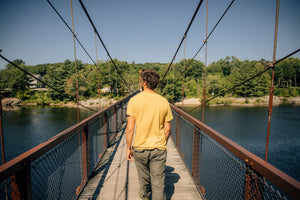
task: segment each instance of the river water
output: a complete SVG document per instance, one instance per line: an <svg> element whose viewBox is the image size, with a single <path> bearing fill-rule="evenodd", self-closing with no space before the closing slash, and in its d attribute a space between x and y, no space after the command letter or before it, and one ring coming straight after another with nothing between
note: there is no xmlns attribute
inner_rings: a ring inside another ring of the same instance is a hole
<svg viewBox="0 0 300 200"><path fill-rule="evenodd" d="M240 107L223 106L219 107L205 107L204 123L211 127L236 143L263 159L265 158L268 118L268 107ZM268 162L299 181L300 181L300 106L291 106L274 106L271 121L268 155ZM201 109L188 113L201 121L202 119L202 109ZM190 110L192 109L186 108L184 110Z"/></svg>
<svg viewBox="0 0 300 200"><path fill-rule="evenodd" d="M5 111L2 116L3 124L5 146L6 160L7 161L43 142L76 123L76 109L72 108L38 107L23 107L16 111ZM205 110L205 123L227 137L256 155L264 159L265 153L267 126L268 116L266 107L232 107L223 106L219 107L207 107ZM299 181L300 179L300 106L278 106L273 108L270 136L268 159L270 163ZM80 109L80 121L94 113L84 109ZM202 110L195 110L189 114L201 120Z"/></svg>

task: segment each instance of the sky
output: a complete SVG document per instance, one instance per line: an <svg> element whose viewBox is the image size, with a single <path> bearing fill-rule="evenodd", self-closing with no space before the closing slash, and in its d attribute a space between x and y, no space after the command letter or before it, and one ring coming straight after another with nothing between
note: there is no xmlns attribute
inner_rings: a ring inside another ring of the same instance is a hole
<svg viewBox="0 0 300 200"><path fill-rule="evenodd" d="M171 61L200 0L82 0L107 48L112 57L122 61L140 63L153 62L167 63ZM67 59L74 61L73 39L72 34L51 7L46 0L0 0L0 44L1 54L9 60L22 59L28 65L63 62ZM234 56L241 60L273 60L273 54L276 5L277 0L235 0L232 6L209 39L207 57L208 64L229 56ZM280 3L276 59L282 58L300 47L300 0L281 0ZM108 57L99 40L95 38L95 33L78 0L73 0L74 26L78 38L93 59L106 61ZM187 35L186 44L182 46L175 60L177 62L184 58L190 58L194 56L205 40L206 0L204 0L196 17ZM208 0L208 31L209 33L232 0ZM70 0L50 0L69 25L72 27ZM80 46L76 42L76 57L84 63L93 63ZM205 49L204 47L195 59L204 62ZM0 69L6 68L7 62L0 58ZM293 56L300 57L300 52Z"/></svg>

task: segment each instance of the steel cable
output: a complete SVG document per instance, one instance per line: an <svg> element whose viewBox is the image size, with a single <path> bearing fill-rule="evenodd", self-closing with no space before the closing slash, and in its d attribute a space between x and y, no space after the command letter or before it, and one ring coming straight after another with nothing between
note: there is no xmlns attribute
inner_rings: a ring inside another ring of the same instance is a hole
<svg viewBox="0 0 300 200"><path fill-rule="evenodd" d="M199 8L200 8L203 1L204 0L200 0L200 1L197 7L191 20L190 21L190 22L186 30L176 51L167 69L160 82L161 83L163 83L164 80L172 65L181 46L186 37L191 26L198 12ZM159 83L158 88L160 85Z"/></svg>
<svg viewBox="0 0 300 200"><path fill-rule="evenodd" d="M207 41L214 31L223 18L230 8L234 2L236 0L232 0L228 7L227 8L224 12L223 14L213 28L210 32L206 39L206 41L205 39L202 45L198 50L196 53L188 63L186 67L182 72L181 74L185 73L185 72L189 67L192 62L199 53L204 46L207 42ZM175 84L181 77L180 75L175 81ZM164 92L163 94L165 94Z"/></svg>
<svg viewBox="0 0 300 200"><path fill-rule="evenodd" d="M0 54L0 57L10 64L14 66L25 73L26 74L37 80L46 85L50 88L57 92L61 95L62 98L67 97L67 95L63 93L46 82L36 77L29 72L27 70L23 69L11 61L7 59L7 58ZM99 112L95 110L94 110L83 105L79 103L79 105L81 105L83 107L95 112Z"/></svg>
<svg viewBox="0 0 300 200"><path fill-rule="evenodd" d="M105 78L105 76L97 64L92 58L83 45L77 37L77 36L73 31L71 28L60 14L54 6L49 0L47 0L47 1L52 8L63 22L67 27L71 33L72 33L76 40L85 52L86 54L94 64L97 68L104 78Z"/></svg>
<svg viewBox="0 0 300 200"><path fill-rule="evenodd" d="M193 111L204 104L218 97L222 96L227 93L251 80L259 76L267 71L271 68L275 68L275 65L286 59L291 56L299 52L300 50L300 49L297 49L297 50L278 60L276 62L267 64L267 67L265 69L253 76L244 81L243 81L227 90L207 100L201 102L201 104L188 111L189 112Z"/></svg>
<svg viewBox="0 0 300 200"><path fill-rule="evenodd" d="M36 77L27 71L28 70L23 69L14 63L9 60L5 57L0 54L0 57L10 64L14 66L28 75L37 80L46 85L50 88L62 95L62 97L64 97L59 90L53 87L47 83Z"/></svg>
<svg viewBox="0 0 300 200"><path fill-rule="evenodd" d="M94 30L94 31L97 35L106 52L112 63L115 69L119 75L125 86L132 92L133 92L131 88L130 88L128 84L123 77L120 72L118 68L112 58L101 37L100 37L99 33L96 28L88 12L87 11L87 10L82 1L83 0L79 0L80 3L83 9L91 24Z"/></svg>

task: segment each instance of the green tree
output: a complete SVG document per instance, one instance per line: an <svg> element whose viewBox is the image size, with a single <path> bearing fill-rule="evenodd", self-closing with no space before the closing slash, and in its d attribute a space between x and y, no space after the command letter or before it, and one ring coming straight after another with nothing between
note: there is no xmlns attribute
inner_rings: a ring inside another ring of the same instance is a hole
<svg viewBox="0 0 300 200"><path fill-rule="evenodd" d="M28 75L27 75L22 71L10 63L6 65L6 69L2 70L0 74L1 80L0 84L1 84L0 88L3 89L11 89L13 94L14 94L19 90L24 90L28 89L29 83L28 84L29 79ZM12 62L21 68L25 69L25 63L23 60L19 59L15 60Z"/></svg>

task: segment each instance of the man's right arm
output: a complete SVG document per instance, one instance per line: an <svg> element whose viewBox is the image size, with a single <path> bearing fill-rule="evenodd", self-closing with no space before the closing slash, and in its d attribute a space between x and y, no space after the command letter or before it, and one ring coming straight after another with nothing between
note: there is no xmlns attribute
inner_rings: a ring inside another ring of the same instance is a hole
<svg viewBox="0 0 300 200"><path fill-rule="evenodd" d="M131 148L134 133L135 119L134 117L130 116L128 116L127 119L126 135L127 147L127 160L132 161L133 155L132 146Z"/></svg>
<svg viewBox="0 0 300 200"><path fill-rule="evenodd" d="M164 125L164 131L166 142L167 144L170 134L170 122L168 121L169 122L165 122Z"/></svg>

